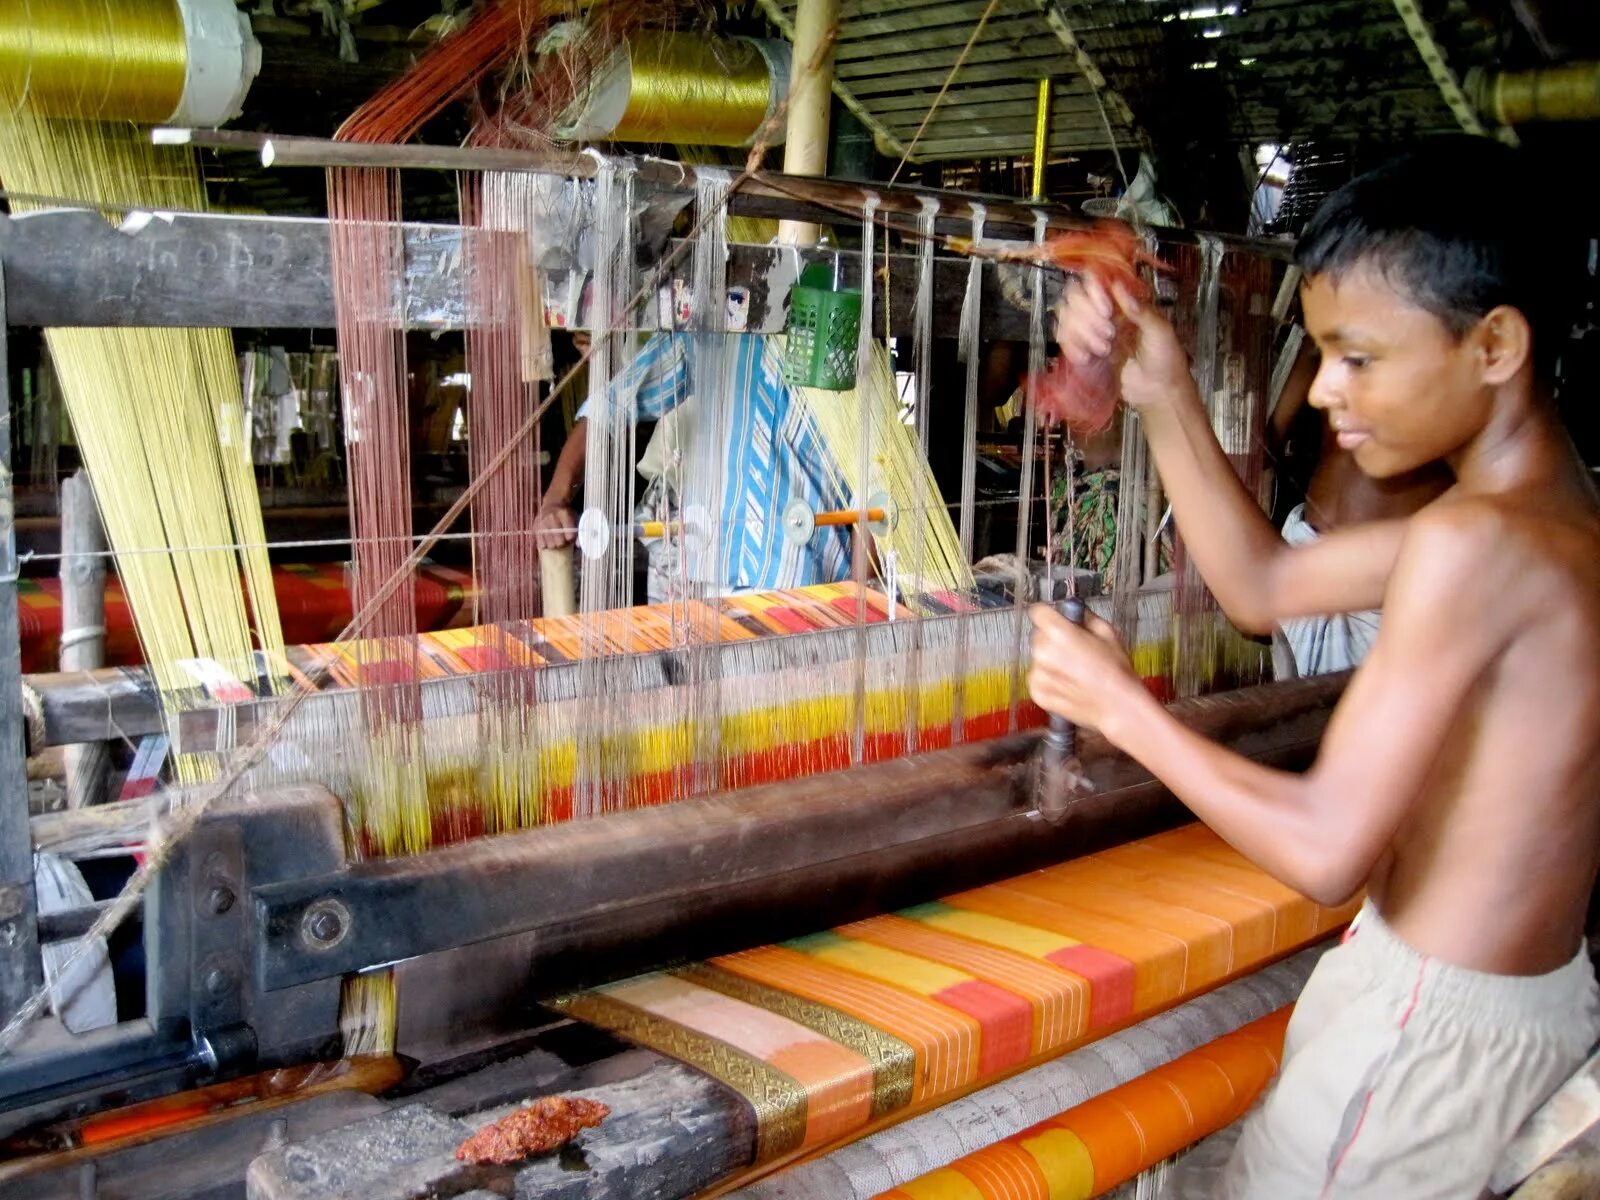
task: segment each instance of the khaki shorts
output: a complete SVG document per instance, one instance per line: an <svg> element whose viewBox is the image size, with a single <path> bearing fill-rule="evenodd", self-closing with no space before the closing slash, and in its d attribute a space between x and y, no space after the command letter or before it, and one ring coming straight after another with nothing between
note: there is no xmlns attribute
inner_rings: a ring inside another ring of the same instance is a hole
<svg viewBox="0 0 1600 1200"><path fill-rule="evenodd" d="M1600 1033L1600 997L1586 952L1553 972L1533 978L1470 971L1421 954L1400 940L1368 903L1345 944L1325 955L1306 984L1287 1031L1283 1069L1270 1091L1241 1125L1236 1147L1219 1172L1197 1154L1192 1174L1181 1163L1164 1195L1194 1198L1204 1195L1240 1200L1475 1200L1484 1189L1498 1158L1526 1118L1587 1059Z"/></svg>

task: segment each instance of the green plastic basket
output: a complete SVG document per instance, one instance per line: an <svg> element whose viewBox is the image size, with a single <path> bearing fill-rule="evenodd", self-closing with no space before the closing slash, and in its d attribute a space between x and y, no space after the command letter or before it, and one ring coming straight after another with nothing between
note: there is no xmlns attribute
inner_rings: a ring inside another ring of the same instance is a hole
<svg viewBox="0 0 1600 1200"><path fill-rule="evenodd" d="M791 291L784 370L785 380L792 385L839 391L850 390L855 385L862 298L860 291L837 288L836 275L824 264L810 264Z"/></svg>

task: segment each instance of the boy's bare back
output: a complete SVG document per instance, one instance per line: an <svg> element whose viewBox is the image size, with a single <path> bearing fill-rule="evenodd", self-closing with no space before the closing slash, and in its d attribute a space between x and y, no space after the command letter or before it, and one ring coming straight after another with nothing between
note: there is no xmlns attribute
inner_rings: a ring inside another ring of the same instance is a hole
<svg viewBox="0 0 1600 1200"><path fill-rule="evenodd" d="M1446 601L1457 617L1450 635L1463 655L1488 660L1435 759L1423 790L1370 879L1369 893L1396 932L1419 950L1473 969L1508 974L1540 974L1566 963L1581 940L1600 851L1600 518L1580 479L1558 468L1532 471L1525 484L1498 496L1475 496L1458 488L1417 519L1438 542L1462 557L1464 574L1482 581L1470 596Z"/></svg>

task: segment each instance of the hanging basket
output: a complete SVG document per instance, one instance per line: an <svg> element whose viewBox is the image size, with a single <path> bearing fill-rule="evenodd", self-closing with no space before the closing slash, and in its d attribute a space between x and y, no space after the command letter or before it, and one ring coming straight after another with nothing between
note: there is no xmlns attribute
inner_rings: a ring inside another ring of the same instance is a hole
<svg viewBox="0 0 1600 1200"><path fill-rule="evenodd" d="M837 261L831 274L825 263L808 265L791 291L783 376L790 385L837 391L848 391L855 385L862 302L862 292L839 288Z"/></svg>

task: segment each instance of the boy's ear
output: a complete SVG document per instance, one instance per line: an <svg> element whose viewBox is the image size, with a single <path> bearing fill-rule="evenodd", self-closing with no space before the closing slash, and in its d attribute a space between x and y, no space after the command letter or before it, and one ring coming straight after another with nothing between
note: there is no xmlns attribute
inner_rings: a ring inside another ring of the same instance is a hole
<svg viewBox="0 0 1600 1200"><path fill-rule="evenodd" d="M1500 385L1510 381L1533 358L1533 332L1527 317L1517 308L1502 304L1492 309L1481 318L1474 332L1480 353L1485 384Z"/></svg>

